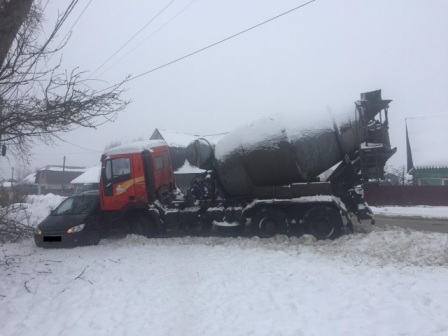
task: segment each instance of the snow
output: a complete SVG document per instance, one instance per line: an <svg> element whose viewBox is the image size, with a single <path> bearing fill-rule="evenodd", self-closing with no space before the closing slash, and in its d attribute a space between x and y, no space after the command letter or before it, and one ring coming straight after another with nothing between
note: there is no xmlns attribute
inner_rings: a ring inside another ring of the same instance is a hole
<svg viewBox="0 0 448 336"><path fill-rule="evenodd" d="M18 184L35 184L36 173L31 173L20 181L19 180Z"/></svg>
<svg viewBox="0 0 448 336"><path fill-rule="evenodd" d="M446 131L446 127L448 120L448 115L441 115L437 116L426 116L422 117L406 118L406 123L410 144L414 168L439 168L448 167L448 158L444 154L446 150L446 145L448 142L448 132Z"/></svg>
<svg viewBox="0 0 448 336"><path fill-rule="evenodd" d="M381 229L375 228L331 241L317 241L311 236L296 238L277 236L271 239L248 238L190 237L150 239L133 235L121 239L113 238L101 240L100 245L67 249L38 249L31 240L0 246L0 335L7 335L266 335L448 335L448 235L395 228ZM52 195L34 196L28 210L41 215L62 198Z"/></svg>
<svg viewBox="0 0 448 336"><path fill-rule="evenodd" d="M97 167L93 167L89 168L82 174L73 180L72 179L71 184L84 184L95 183L99 183L100 180L101 166L95 166Z"/></svg>
<svg viewBox="0 0 448 336"><path fill-rule="evenodd" d="M82 167L58 166L53 166L49 165L39 169L39 171L62 171L79 172L83 172L87 169L83 167Z"/></svg>
<svg viewBox="0 0 448 336"><path fill-rule="evenodd" d="M339 126L356 120L354 104L352 107L339 108L334 112L328 108L324 108L320 110L308 110L298 111L294 114L288 113L277 113L260 119L251 123L242 126L229 133L225 136L216 144L215 155L216 159L222 160L234 151L242 149L246 151L256 148L275 148L280 140L286 137L291 142L304 137L312 137L319 133L334 132L334 122Z"/></svg>
<svg viewBox="0 0 448 336"><path fill-rule="evenodd" d="M185 162L182 167L181 167L176 171L174 173L175 175L180 174L197 174L204 173L206 170L201 169L195 166L190 165L188 161L186 159Z"/></svg>
<svg viewBox="0 0 448 336"><path fill-rule="evenodd" d="M419 206L410 207L394 206L378 207L370 206L370 207L375 215L381 215L401 217L413 217L436 218L448 218L448 206L426 206L423 205Z"/></svg>
<svg viewBox="0 0 448 336"><path fill-rule="evenodd" d="M163 140L145 140L143 141L136 141L125 145L114 147L109 149L104 153L105 155L124 154L139 153L145 150L150 150L156 147L167 146L167 143Z"/></svg>
<svg viewBox="0 0 448 336"><path fill-rule="evenodd" d="M160 134L170 147L187 147L189 143L199 138L204 138L213 144L215 143L227 133L218 134L206 135L200 135L190 134L182 132L171 130L161 129L157 129Z"/></svg>

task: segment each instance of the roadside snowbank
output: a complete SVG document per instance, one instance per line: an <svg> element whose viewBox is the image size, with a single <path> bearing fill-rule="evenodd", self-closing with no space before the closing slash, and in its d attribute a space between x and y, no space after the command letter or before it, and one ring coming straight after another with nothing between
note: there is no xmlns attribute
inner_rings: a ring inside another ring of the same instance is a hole
<svg viewBox="0 0 448 336"><path fill-rule="evenodd" d="M370 206L375 215L387 216L410 217L438 218L448 218L448 206L426 206L423 205L419 206L409 206L411 207L396 206L376 207Z"/></svg>

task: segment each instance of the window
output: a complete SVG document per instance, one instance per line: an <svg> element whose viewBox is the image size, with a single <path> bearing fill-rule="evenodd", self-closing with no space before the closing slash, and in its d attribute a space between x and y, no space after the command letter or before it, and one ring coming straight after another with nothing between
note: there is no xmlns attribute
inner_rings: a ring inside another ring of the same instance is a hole
<svg viewBox="0 0 448 336"><path fill-rule="evenodd" d="M161 156L156 156L158 157L154 157L154 164L155 170L158 170L163 168L163 160Z"/></svg>
<svg viewBox="0 0 448 336"><path fill-rule="evenodd" d="M111 182L113 183L125 180L131 178L130 158L116 158L118 159L107 160L105 164L104 171L104 177L108 183Z"/></svg>
<svg viewBox="0 0 448 336"><path fill-rule="evenodd" d="M448 179L444 178L443 180L442 178L442 185L444 186L448 186Z"/></svg>
<svg viewBox="0 0 448 336"><path fill-rule="evenodd" d="M106 163L105 171L105 175L107 180L111 180L112 176L112 171L111 162L109 159Z"/></svg>
<svg viewBox="0 0 448 336"><path fill-rule="evenodd" d="M130 178L130 159L128 158L119 158L117 159L113 159L112 162L112 168L113 178L121 178L125 176L129 176Z"/></svg>
<svg viewBox="0 0 448 336"><path fill-rule="evenodd" d="M168 151L164 151L163 154L163 165L164 167L168 167L169 165L169 158Z"/></svg>

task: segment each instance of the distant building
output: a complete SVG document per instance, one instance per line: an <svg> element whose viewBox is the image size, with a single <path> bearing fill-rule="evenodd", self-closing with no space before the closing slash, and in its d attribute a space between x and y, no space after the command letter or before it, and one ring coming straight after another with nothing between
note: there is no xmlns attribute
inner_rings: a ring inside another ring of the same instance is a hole
<svg viewBox="0 0 448 336"><path fill-rule="evenodd" d="M98 190L100 181L101 166L97 166L86 169L85 172L80 175L70 182L73 187L74 187L75 193L78 193L90 190Z"/></svg>
<svg viewBox="0 0 448 336"><path fill-rule="evenodd" d="M71 181L82 174L86 169L85 167L64 166L54 165L49 165L40 169L36 173L35 182L38 188L38 194L44 194L51 193L61 195L70 195L74 193L74 189L72 185L71 186Z"/></svg>
<svg viewBox="0 0 448 336"><path fill-rule="evenodd" d="M203 172L203 170L190 166L186 160L186 149L189 143L199 138L205 138L213 145L227 133L225 133L210 135L198 135L185 133L171 130L156 129L150 138L152 140L163 140L168 144L175 174L176 185L184 192L189 189L192 178L199 173Z"/></svg>
<svg viewBox="0 0 448 336"><path fill-rule="evenodd" d="M409 174L413 176L413 185L431 185L448 186L448 152L446 149L448 142L448 133L446 127L448 120L448 115L443 116L425 116L406 119L406 134L407 156L407 169Z"/></svg>
<svg viewBox="0 0 448 336"><path fill-rule="evenodd" d="M21 191L26 194L38 194L38 186L36 183L36 174L38 173L32 173L27 176L21 180L17 182L16 187Z"/></svg>
<svg viewBox="0 0 448 336"><path fill-rule="evenodd" d="M14 179L4 179L0 180L0 187L7 189L9 189L16 185L18 181Z"/></svg>

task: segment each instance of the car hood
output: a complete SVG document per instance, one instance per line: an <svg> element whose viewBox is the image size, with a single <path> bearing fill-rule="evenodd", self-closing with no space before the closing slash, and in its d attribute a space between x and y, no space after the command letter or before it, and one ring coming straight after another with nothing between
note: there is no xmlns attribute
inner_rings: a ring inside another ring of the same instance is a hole
<svg viewBox="0 0 448 336"><path fill-rule="evenodd" d="M38 225L40 229L44 232L57 232L66 231L70 228L77 225L85 223L87 218L88 214L74 214L72 215L51 215L46 218Z"/></svg>

